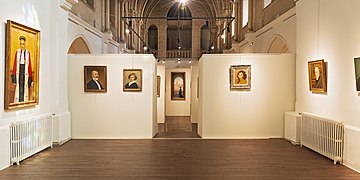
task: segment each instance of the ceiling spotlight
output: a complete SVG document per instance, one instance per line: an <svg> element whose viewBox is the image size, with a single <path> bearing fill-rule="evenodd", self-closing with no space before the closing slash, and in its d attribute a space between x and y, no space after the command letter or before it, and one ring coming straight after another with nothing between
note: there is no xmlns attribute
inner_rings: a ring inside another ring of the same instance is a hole
<svg viewBox="0 0 360 180"><path fill-rule="evenodd" d="M181 46L178 46L179 51L181 48Z"/></svg>
<svg viewBox="0 0 360 180"><path fill-rule="evenodd" d="M181 5L182 4L186 4L186 0L180 0Z"/></svg>
<svg viewBox="0 0 360 180"><path fill-rule="evenodd" d="M156 58L157 62L160 62L160 59L157 58L157 60Z"/></svg>
<svg viewBox="0 0 360 180"><path fill-rule="evenodd" d="M128 34L130 33L130 29L127 28L125 31L127 35Z"/></svg>
<svg viewBox="0 0 360 180"><path fill-rule="evenodd" d="M165 59L163 59L162 61L163 65L165 63Z"/></svg>
<svg viewBox="0 0 360 180"><path fill-rule="evenodd" d="M178 58L177 63L181 63L181 59L179 59Z"/></svg>
<svg viewBox="0 0 360 180"><path fill-rule="evenodd" d="M191 58L189 61L190 65L192 62Z"/></svg>
<svg viewBox="0 0 360 180"><path fill-rule="evenodd" d="M149 48L145 45L144 44L143 48L146 52L148 49Z"/></svg>
<svg viewBox="0 0 360 180"><path fill-rule="evenodd" d="M225 34L222 34L221 37L223 39L225 39Z"/></svg>

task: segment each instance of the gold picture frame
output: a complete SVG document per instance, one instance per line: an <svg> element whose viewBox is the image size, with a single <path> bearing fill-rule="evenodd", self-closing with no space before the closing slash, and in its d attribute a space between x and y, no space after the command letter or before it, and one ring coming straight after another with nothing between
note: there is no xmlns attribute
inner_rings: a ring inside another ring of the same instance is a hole
<svg viewBox="0 0 360 180"><path fill-rule="evenodd" d="M123 91L126 92L141 92L142 90L142 69L123 69Z"/></svg>
<svg viewBox="0 0 360 180"><path fill-rule="evenodd" d="M157 76L157 96L159 99L160 95L160 89L161 81L161 77L159 76Z"/></svg>
<svg viewBox="0 0 360 180"><path fill-rule="evenodd" d="M185 78L186 73L184 72L171 72L171 100L176 100L185 101L186 99L186 78Z"/></svg>
<svg viewBox="0 0 360 180"><path fill-rule="evenodd" d="M229 67L230 83L230 90L233 91L250 91L251 89L251 65L233 65Z"/></svg>
<svg viewBox="0 0 360 180"><path fill-rule="evenodd" d="M360 89L360 57L356 58L354 58L355 75L356 91L358 91L359 93Z"/></svg>
<svg viewBox="0 0 360 180"><path fill-rule="evenodd" d="M9 110L21 108L32 107L39 103L39 84L40 48L40 31L35 29L10 20L8 20L6 25L7 35L6 34L5 69L4 110Z"/></svg>
<svg viewBox="0 0 360 180"><path fill-rule="evenodd" d="M327 92L327 87L326 66L324 60L317 60L313 61L309 61L308 64L309 85L309 87L310 91L318 93L322 93Z"/></svg>
<svg viewBox="0 0 360 180"><path fill-rule="evenodd" d="M105 66L84 66L84 92L107 93L107 67Z"/></svg>

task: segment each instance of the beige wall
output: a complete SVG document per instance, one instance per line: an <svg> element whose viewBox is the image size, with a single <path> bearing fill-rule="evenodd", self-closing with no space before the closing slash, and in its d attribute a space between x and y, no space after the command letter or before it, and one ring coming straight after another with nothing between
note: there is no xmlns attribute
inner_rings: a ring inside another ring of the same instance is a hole
<svg viewBox="0 0 360 180"><path fill-rule="evenodd" d="M157 97L157 123L164 123L165 121L165 66L163 65L157 65L157 75L160 76L160 97Z"/></svg>
<svg viewBox="0 0 360 180"><path fill-rule="evenodd" d="M166 69L166 92L165 108L165 112L166 116L190 116L190 108L191 90L190 86L191 78L191 69L189 68L177 68L175 69ZM177 101L171 100L171 72L185 72L185 81L186 85L185 86L186 88L185 101L175 100Z"/></svg>
<svg viewBox="0 0 360 180"><path fill-rule="evenodd" d="M294 110L295 94L295 56L290 54L286 55L267 55L245 54L222 54L220 55L203 55L200 61L200 97L199 101L201 110L199 112L199 127L202 129L199 131L203 138L260 138L283 137L284 121L284 112ZM229 86L229 69L231 65L251 65L251 92L230 91Z"/></svg>
<svg viewBox="0 0 360 180"><path fill-rule="evenodd" d="M99 55L95 56L89 55L68 55L68 73L72 75L68 78L69 106L72 113L72 138L77 139L110 139L133 138L152 138L156 133L153 129L156 123L156 102L156 94L156 81L156 60L150 55ZM83 71L84 65L103 65L107 66L107 93L98 93L84 92L84 78ZM143 85L142 92L123 92L123 69L133 69L142 69L143 77L142 81Z"/></svg>
<svg viewBox="0 0 360 180"><path fill-rule="evenodd" d="M353 19L360 16L358 9L360 6L360 1L356 0L349 0L345 3L337 0L301 0L297 2L296 11L297 27L296 70L296 110L300 112L308 112L332 119L345 122L345 143L344 164L360 171L360 145L359 141L360 137L360 99L355 84L354 58L360 56L360 44L359 37L360 21ZM321 94L312 93L309 91L308 78L308 61L316 60L324 59L327 64L327 93Z"/></svg>
<svg viewBox="0 0 360 180"><path fill-rule="evenodd" d="M199 72L199 68L198 61L194 61L191 67L191 122L193 123L197 123L198 121L198 110L199 112L198 103L198 88Z"/></svg>

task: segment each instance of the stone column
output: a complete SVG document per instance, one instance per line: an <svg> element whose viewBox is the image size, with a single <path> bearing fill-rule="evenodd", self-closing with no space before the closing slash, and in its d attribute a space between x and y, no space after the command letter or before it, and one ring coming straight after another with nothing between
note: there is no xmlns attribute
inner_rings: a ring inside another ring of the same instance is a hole
<svg viewBox="0 0 360 180"><path fill-rule="evenodd" d="M121 0L118 0L118 5L117 3L118 11L118 19L117 23L118 21L117 31L118 41L116 42L121 42L122 38L121 29L122 31L122 22L121 18L122 16L121 11L122 13L121 9L122 11L121 4Z"/></svg>
<svg viewBox="0 0 360 180"><path fill-rule="evenodd" d="M109 32L110 30L110 0L106 0L106 1L105 5L106 3L105 16L105 32Z"/></svg>
<svg viewBox="0 0 360 180"><path fill-rule="evenodd" d="M234 34L234 38L235 42L239 42L240 41L239 39L239 35L240 35L238 30L241 28L241 24L239 24L239 20L241 16L239 13L239 2L237 1L234 2L233 11L235 11L234 15L235 17L234 21L233 19L234 23L234 27L235 25L234 30L235 30Z"/></svg>
<svg viewBox="0 0 360 180"><path fill-rule="evenodd" d="M161 58L166 58L167 39L167 20L165 19L163 20L159 20L158 27L158 57Z"/></svg>
<svg viewBox="0 0 360 180"><path fill-rule="evenodd" d="M241 42L243 39L243 34L242 36L243 32L242 34L243 30L242 32L243 26L243 18L242 20L243 12L243 4L239 2L238 3L238 7L237 5L238 12L237 17L238 27L237 31L238 37L238 42Z"/></svg>
<svg viewBox="0 0 360 180"><path fill-rule="evenodd" d="M248 15L248 22L247 31L248 31L252 32L253 30L253 25L254 21L253 23L254 15L254 0L249 0L249 4Z"/></svg>
<svg viewBox="0 0 360 180"><path fill-rule="evenodd" d="M192 22L192 58L199 58L201 54L201 49L200 45L201 39L201 27L203 23L204 25L204 20L202 19L193 19Z"/></svg>
<svg viewBox="0 0 360 180"><path fill-rule="evenodd" d="M106 5L105 1L107 0L102 0L101 5L101 13L102 11L101 16L101 28L104 33L105 31L105 20L106 8L104 7L106 7L105 3Z"/></svg>

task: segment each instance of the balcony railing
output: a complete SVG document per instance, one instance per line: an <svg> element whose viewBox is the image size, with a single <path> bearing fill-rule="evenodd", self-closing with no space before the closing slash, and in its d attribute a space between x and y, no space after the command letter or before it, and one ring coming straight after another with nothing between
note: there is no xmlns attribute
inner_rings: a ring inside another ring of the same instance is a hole
<svg viewBox="0 0 360 180"><path fill-rule="evenodd" d="M191 58L192 56L191 50L167 50L167 58Z"/></svg>

